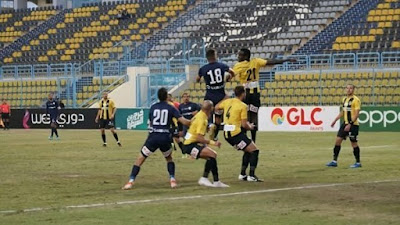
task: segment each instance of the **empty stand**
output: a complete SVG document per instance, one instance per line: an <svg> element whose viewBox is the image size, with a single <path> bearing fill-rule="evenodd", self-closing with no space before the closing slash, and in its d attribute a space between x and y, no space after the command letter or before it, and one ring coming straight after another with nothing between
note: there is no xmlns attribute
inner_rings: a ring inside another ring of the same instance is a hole
<svg viewBox="0 0 400 225"><path fill-rule="evenodd" d="M93 59L118 59L123 52L124 48L147 38L154 32L186 10L188 5L186 0L163 0L161 1L153 1L105 2L101 4L94 4L71 10L66 10L63 21L49 27L41 34L19 49L14 51L11 56L4 59L3 62L7 64L22 64L45 63L68 62L84 62ZM118 15L124 11L128 12L129 17L122 19ZM41 19L47 18L44 16L37 17ZM30 18L28 19L36 19L36 17Z"/></svg>
<svg viewBox="0 0 400 225"><path fill-rule="evenodd" d="M0 96L8 101L13 108L18 107L28 108L31 107L43 107L44 103L47 99L49 93L52 92L57 93L57 91L66 87L66 80L62 79L37 79L33 80L29 79L22 79L18 80L0 80Z"/></svg>
<svg viewBox="0 0 400 225"><path fill-rule="evenodd" d="M179 47L183 39L192 39L205 40L204 47L209 47L216 48L220 57L227 58L228 63L235 60L230 60L237 52L241 47L250 47L255 57L271 57L282 54L291 53L292 49L308 39L315 33L320 31L324 26L335 18L346 9L350 1L309 1L275 0L266 2L257 0L239 1L222 0L214 7L209 9L202 14L197 15L192 19L187 21L185 25L170 33L167 38L162 39L159 44L153 47L149 55L151 57L181 57L189 52L197 51L201 51L200 45L192 45L186 52Z"/></svg>
<svg viewBox="0 0 400 225"><path fill-rule="evenodd" d="M352 84L356 85L355 94L360 97L363 105L396 105L400 104L400 73L396 70L390 70L375 72L368 70L363 70L359 71L345 71L341 72L327 71L305 72L290 72L276 73L274 82L265 82L265 88L261 93L263 105L339 105L341 100L345 95L345 88L346 84Z"/></svg>

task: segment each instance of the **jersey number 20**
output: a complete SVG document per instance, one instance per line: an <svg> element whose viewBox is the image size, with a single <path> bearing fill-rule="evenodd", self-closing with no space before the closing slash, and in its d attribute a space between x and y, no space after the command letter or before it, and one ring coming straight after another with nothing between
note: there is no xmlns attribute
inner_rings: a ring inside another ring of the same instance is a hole
<svg viewBox="0 0 400 225"><path fill-rule="evenodd" d="M153 120L153 125L167 125L168 119L168 110L166 109L162 110L156 109L155 111L154 109L153 115L154 119Z"/></svg>
<svg viewBox="0 0 400 225"><path fill-rule="evenodd" d="M210 77L211 80L210 83L211 84L221 83L223 79L222 76L221 70L222 69L218 68L213 71L214 70L209 70L207 73Z"/></svg>

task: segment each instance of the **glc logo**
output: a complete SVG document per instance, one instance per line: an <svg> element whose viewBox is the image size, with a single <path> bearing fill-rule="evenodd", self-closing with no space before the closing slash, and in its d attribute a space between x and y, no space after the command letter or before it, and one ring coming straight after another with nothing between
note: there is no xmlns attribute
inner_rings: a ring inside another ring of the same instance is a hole
<svg viewBox="0 0 400 225"><path fill-rule="evenodd" d="M318 126L322 125L323 121L318 119L317 118L317 114L322 112L322 108L318 107L313 108L310 112L306 111L302 108L293 107L287 109L286 116L284 113L282 109L280 108L275 108L271 113L271 118L272 122L276 125L282 125L286 118L288 124L293 126L300 125L307 125Z"/></svg>
<svg viewBox="0 0 400 225"><path fill-rule="evenodd" d="M271 113L271 118L272 122L276 125L280 125L282 124L284 120L284 116L283 111L281 108L275 108Z"/></svg>

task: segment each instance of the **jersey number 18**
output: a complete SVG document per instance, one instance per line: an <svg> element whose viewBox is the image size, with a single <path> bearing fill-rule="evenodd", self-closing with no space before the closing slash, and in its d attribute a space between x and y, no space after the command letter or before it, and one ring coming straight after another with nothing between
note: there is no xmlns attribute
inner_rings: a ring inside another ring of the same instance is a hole
<svg viewBox="0 0 400 225"><path fill-rule="evenodd" d="M212 84L221 83L223 79L222 76L221 69L219 68L215 69L214 71L210 70L206 73L209 75L211 82L210 80L210 84Z"/></svg>

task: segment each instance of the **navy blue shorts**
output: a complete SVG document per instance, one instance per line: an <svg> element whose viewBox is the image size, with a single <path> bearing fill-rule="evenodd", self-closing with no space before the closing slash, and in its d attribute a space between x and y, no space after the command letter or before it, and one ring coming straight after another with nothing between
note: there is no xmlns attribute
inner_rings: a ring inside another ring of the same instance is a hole
<svg viewBox="0 0 400 225"><path fill-rule="evenodd" d="M57 116L50 116L50 122L53 123L57 124Z"/></svg>
<svg viewBox="0 0 400 225"><path fill-rule="evenodd" d="M168 133L162 133L164 134L156 133L151 133L146 140L145 143L142 148L141 152L143 156L148 157L158 149L163 153L164 157L166 157L170 156L172 152L171 145L171 135Z"/></svg>
<svg viewBox="0 0 400 225"><path fill-rule="evenodd" d="M213 102L214 106L214 107L226 97L225 92L217 93L211 93L207 92L205 96L204 100L209 100Z"/></svg>

